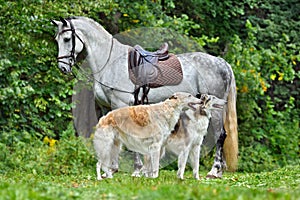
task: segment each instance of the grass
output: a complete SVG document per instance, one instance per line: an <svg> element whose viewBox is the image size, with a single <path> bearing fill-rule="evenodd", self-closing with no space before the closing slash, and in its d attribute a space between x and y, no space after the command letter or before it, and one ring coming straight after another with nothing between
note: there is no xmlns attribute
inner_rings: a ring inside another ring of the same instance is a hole
<svg viewBox="0 0 300 200"><path fill-rule="evenodd" d="M176 172L168 170L161 170L159 178L155 179L139 178L133 178L129 174L120 172L116 174L113 179L106 179L102 181L97 181L94 169L90 168L78 175L55 175L37 174L33 169L32 173L19 172L16 170L6 173L0 175L0 199L6 199L8 200L19 199L87 199L91 200L96 199L195 199L257 199L300 199L300 170L299 166L288 166L271 172L253 173L225 173L222 179L209 180L202 178L198 181L194 180L190 171L187 172L185 180L181 181L176 178ZM205 173L201 173L203 178Z"/></svg>

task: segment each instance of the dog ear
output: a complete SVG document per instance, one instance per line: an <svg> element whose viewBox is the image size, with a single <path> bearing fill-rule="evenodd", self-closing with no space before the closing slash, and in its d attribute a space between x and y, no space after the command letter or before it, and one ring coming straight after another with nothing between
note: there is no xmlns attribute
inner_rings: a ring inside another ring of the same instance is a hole
<svg viewBox="0 0 300 200"><path fill-rule="evenodd" d="M176 99L177 99L177 96L173 95L170 97L169 96L169 100Z"/></svg>

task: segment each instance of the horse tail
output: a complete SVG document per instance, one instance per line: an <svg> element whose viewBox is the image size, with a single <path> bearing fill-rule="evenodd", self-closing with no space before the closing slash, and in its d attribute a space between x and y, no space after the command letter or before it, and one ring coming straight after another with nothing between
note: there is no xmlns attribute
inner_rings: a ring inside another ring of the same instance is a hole
<svg viewBox="0 0 300 200"><path fill-rule="evenodd" d="M227 104L226 109L224 109L225 114L224 119L224 126L227 133L227 136L225 140L223 148L228 171L236 171L238 166L238 139L237 122L236 101L236 85L234 75L232 71L232 79L231 81L229 93L227 99Z"/></svg>

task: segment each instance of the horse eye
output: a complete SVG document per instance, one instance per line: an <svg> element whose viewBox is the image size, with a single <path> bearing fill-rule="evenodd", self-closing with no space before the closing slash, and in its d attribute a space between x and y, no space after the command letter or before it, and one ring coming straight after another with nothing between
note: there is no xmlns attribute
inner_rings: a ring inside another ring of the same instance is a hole
<svg viewBox="0 0 300 200"><path fill-rule="evenodd" d="M69 42L70 40L70 38L64 38L64 42Z"/></svg>

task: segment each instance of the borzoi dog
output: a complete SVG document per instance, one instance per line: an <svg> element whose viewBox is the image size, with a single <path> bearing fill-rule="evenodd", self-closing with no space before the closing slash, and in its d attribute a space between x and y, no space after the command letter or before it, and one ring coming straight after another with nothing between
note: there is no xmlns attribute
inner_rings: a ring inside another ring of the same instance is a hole
<svg viewBox="0 0 300 200"><path fill-rule="evenodd" d="M119 153L121 148L121 144L123 144L130 150L143 154L146 158L144 160L145 164L143 172L146 177L157 178L159 171L159 161L162 146L174 128L179 119L181 112L188 109L194 109L194 105L201 103L201 100L187 93L179 92L163 102L150 105L142 105L125 107L111 111L105 116L100 119L98 124L97 124L93 142L98 161L96 167L98 181L102 179L100 172L101 168L105 173L107 178L112 178L113 168L118 160Z"/></svg>
<svg viewBox="0 0 300 200"><path fill-rule="evenodd" d="M170 151L178 155L178 168L177 177L183 180L183 175L188 157L189 157L193 170L193 174L194 178L199 179L199 161L201 146L204 137L207 133L208 128L212 109L222 109L226 102L225 100L219 99L215 96L203 94L200 99L203 102L199 105L196 105L195 109L193 110L190 109L182 113L178 122L175 129L166 141L165 147L167 151Z"/></svg>

